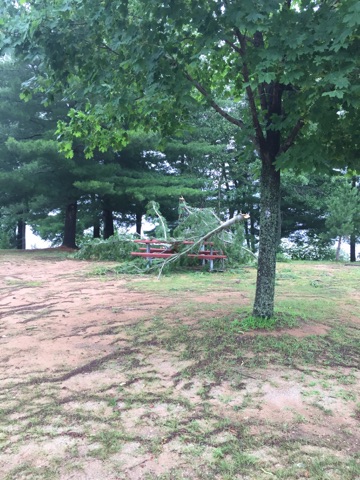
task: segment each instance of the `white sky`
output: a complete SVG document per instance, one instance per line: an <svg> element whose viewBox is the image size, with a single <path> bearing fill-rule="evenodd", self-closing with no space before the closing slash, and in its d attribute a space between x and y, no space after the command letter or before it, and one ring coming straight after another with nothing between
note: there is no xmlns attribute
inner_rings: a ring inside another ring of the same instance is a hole
<svg viewBox="0 0 360 480"><path fill-rule="evenodd" d="M51 242L42 240L39 236L35 235L28 224L26 227L26 249L30 250L31 249L43 248L47 248L51 247ZM154 225L144 220L143 217L142 228L142 233L143 235L143 230L147 231L153 229ZM135 233L137 227L133 226L128 231L128 233Z"/></svg>
<svg viewBox="0 0 360 480"><path fill-rule="evenodd" d="M32 232L31 227L27 225L26 228L26 249L45 248L47 248L51 246L51 242L43 240Z"/></svg>

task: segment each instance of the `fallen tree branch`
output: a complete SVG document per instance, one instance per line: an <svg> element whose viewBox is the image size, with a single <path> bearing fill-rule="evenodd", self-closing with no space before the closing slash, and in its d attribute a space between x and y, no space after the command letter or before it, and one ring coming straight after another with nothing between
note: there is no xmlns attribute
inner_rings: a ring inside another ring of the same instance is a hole
<svg viewBox="0 0 360 480"><path fill-rule="evenodd" d="M196 241L191 245L181 252L169 258L164 261L161 267L158 275L158 279L161 277L163 269L166 265L178 260L181 257L185 255L192 250L197 246L203 243L212 236L222 231L223 230L227 229L237 222L250 218L250 214L238 214L220 225Z"/></svg>

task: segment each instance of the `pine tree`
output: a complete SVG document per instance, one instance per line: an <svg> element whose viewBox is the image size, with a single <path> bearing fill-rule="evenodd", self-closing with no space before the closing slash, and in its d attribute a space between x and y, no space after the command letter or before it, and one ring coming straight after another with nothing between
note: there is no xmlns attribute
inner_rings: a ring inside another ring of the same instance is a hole
<svg viewBox="0 0 360 480"><path fill-rule="evenodd" d="M336 260L339 260L341 245L344 238L349 238L352 234L359 235L360 231L359 227L360 215L360 195L358 189L354 187L349 179L339 178L333 182L334 187L331 196L329 196L327 204L328 208L328 214L326 220L327 231L326 236L329 238L337 239L337 243Z"/></svg>

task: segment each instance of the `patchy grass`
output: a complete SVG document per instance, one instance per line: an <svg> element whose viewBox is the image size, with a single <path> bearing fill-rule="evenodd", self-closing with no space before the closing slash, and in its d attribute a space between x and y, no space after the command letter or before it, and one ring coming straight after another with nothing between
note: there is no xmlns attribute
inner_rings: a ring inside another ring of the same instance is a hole
<svg viewBox="0 0 360 480"><path fill-rule="evenodd" d="M26 288L27 287L38 287L42 285L42 282L36 281L24 281L13 279L15 280L6 280L6 284L10 286L14 286Z"/></svg>
<svg viewBox="0 0 360 480"><path fill-rule="evenodd" d="M3 341L1 381L8 381L0 393L0 473L5 480L68 479L88 480L149 479L265 480L269 479L356 480L360 477L360 404L359 377L360 343L360 270L340 265L302 262L278 264L276 316L265 321L250 316L255 286L255 268L245 268L233 273L181 272L158 280L151 276L134 277L114 274L110 264L100 263L96 277L83 269L84 262L74 262L73 275L66 271L68 288L59 286L58 257L52 257L57 277L31 281L31 269L21 274L21 254L4 257L11 264L1 285L3 322L0 331ZM37 335L39 349L49 337L59 357L58 365L31 367L38 350L27 348L8 351L8 339L25 337L28 343ZM45 313L37 318L37 329L25 330L23 317L29 309L27 304L34 296ZM82 349L84 355L74 363L66 363L69 341L75 338L72 349ZM8 303L8 298L16 299L19 285L30 284L34 288L22 291L18 310ZM62 336L52 337L51 322L64 323ZM38 272L42 256L26 257L27 266L34 264ZM95 349L101 344L112 350L101 353ZM113 287L113 297L102 298ZM84 302L73 305L75 295ZM95 322L86 320L96 311Z"/></svg>

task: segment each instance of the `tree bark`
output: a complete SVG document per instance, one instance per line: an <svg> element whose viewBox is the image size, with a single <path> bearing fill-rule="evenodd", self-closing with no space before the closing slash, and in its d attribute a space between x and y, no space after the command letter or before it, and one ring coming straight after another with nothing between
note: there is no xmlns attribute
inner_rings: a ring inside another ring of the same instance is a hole
<svg viewBox="0 0 360 480"><path fill-rule="evenodd" d="M252 314L257 317L269 318L274 315L275 281L276 269L276 255L279 243L280 231L280 201L281 197L280 180L280 171L276 169L274 164L281 150L281 134L279 130L268 128L266 132L266 137L257 137L257 141L262 164L260 183L260 226L259 249L257 279L255 300ZM265 117L267 121L267 126L271 127L273 115L282 116L282 100L283 86L275 82L267 86L267 96ZM294 140L298 129L294 129L286 143L287 149ZM252 110L254 115L256 111Z"/></svg>
<svg viewBox="0 0 360 480"><path fill-rule="evenodd" d="M93 230L93 238L100 238L100 222L98 218L97 217L94 221Z"/></svg>
<svg viewBox="0 0 360 480"><path fill-rule="evenodd" d="M76 243L76 232L77 210L77 202L74 202L67 205L65 212L65 218L64 233L62 246L65 247L75 249L77 248Z"/></svg>
<svg viewBox="0 0 360 480"><path fill-rule="evenodd" d="M108 209L104 209L103 212L104 229L103 230L103 238L106 239L114 235L114 226L113 215L112 211Z"/></svg>
<svg viewBox="0 0 360 480"><path fill-rule="evenodd" d="M94 215L93 222L93 238L100 238L100 220L99 216L95 213ZM93 193L91 195L91 200L92 208L94 212L97 212L99 207L99 202L97 199L97 195Z"/></svg>
<svg viewBox="0 0 360 480"><path fill-rule="evenodd" d="M250 248L253 253L257 252L256 251L256 231L255 227L254 210L252 209L250 209L250 243L251 247Z"/></svg>
<svg viewBox="0 0 360 480"><path fill-rule="evenodd" d="M257 279L255 300L253 310L253 315L257 317L269 318L273 316L274 312L275 279L276 267L276 255L278 242L280 198L280 172L275 169L272 159L269 155L268 158L264 158L262 162L261 181L260 218L260 230L259 249Z"/></svg>
<svg viewBox="0 0 360 480"><path fill-rule="evenodd" d="M16 239L16 248L20 250L25 250L26 246L26 223L22 220L18 220L17 224Z"/></svg>
<svg viewBox="0 0 360 480"><path fill-rule="evenodd" d="M355 234L351 234L350 237L350 262L356 262L356 238Z"/></svg>
<svg viewBox="0 0 360 480"><path fill-rule="evenodd" d="M136 233L140 236L141 236L142 220L142 213L141 211L137 211L136 214Z"/></svg>
<svg viewBox="0 0 360 480"><path fill-rule="evenodd" d="M245 238L248 250L249 249L251 249L250 238L249 227L247 222L245 222L244 226L245 234Z"/></svg>
<svg viewBox="0 0 360 480"><path fill-rule="evenodd" d="M356 237L355 233L352 233L350 236L350 262L356 262ZM357 188L357 178L358 177L354 176L352 178L352 188Z"/></svg>

